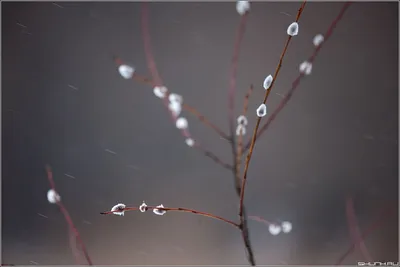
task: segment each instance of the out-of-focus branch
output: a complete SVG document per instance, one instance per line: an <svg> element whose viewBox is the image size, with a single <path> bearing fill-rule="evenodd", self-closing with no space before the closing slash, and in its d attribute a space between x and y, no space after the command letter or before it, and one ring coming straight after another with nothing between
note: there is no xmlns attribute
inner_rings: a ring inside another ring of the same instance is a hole
<svg viewBox="0 0 400 267"><path fill-rule="evenodd" d="M230 137L225 133L217 126L211 122L195 108L185 103L183 103L182 108L187 111L193 115L197 118L206 126L210 128L216 132L221 138L228 140L230 140ZM149 78L135 73L132 78L136 82L152 86L153 87L155 86L154 82Z"/></svg>
<svg viewBox="0 0 400 267"><path fill-rule="evenodd" d="M87 262L90 265L92 265L92 262L85 245L81 238L79 231L76 228L70 216L68 211L61 201L62 200L60 200L56 202L56 203L60 209L70 229L75 236L83 252ZM47 176L51 189L55 192L57 192L55 185L54 179L53 178L53 174L50 165L46 165L45 168L46 168ZM74 256L76 256L74 252L76 250L72 247L71 246L72 253L73 251ZM77 264L79 264L79 260L77 257L76 260Z"/></svg>
<svg viewBox="0 0 400 267"><path fill-rule="evenodd" d="M235 120L234 115L234 106L236 89L236 85L238 62L240 49L243 38L245 32L247 19L249 12L245 12L241 17L239 25L237 29L236 37L234 46L234 50L231 63L230 75L229 79L228 102L228 112L229 130L231 141L232 152L234 157L234 162L236 159L236 154L234 124Z"/></svg>
<svg viewBox="0 0 400 267"><path fill-rule="evenodd" d="M354 209L353 200L349 195L346 200L346 213L349 231L351 238L351 239L354 244L359 244L355 246L360 249L360 250L365 260L369 262L373 262L373 260L369 253L367 248L364 242L361 238L361 235ZM360 242L357 241L360 240Z"/></svg>
<svg viewBox="0 0 400 267"><path fill-rule="evenodd" d="M153 55L151 47L151 43L150 38L148 16L149 18L148 12L148 8L147 3L142 3L142 10L141 14L142 28L143 39L146 57L147 65L152 77L155 86L163 86L163 83L157 69ZM203 151L207 157L211 157L214 161L223 163L222 162L219 158L212 153L200 147L200 145L191 137L190 133L187 128L183 128L185 129L181 129L181 133L186 139L190 139L194 144L193 145L194 147ZM164 97L163 100L165 106L170 114L173 121L176 122L177 116L168 108L169 102L168 97ZM221 165L225 167L229 165L224 163ZM167 96L169 93L167 90Z"/></svg>
<svg viewBox="0 0 400 267"><path fill-rule="evenodd" d="M387 222L388 216L392 216L395 212L395 210L392 205L382 211L377 217L377 218L367 229L363 231L359 239L352 243L346 251L340 258L335 265L341 265L348 255L350 255L359 243L363 241L366 237L378 228L384 223Z"/></svg>
<svg viewBox="0 0 400 267"><path fill-rule="evenodd" d="M238 137L237 149L236 162L236 179L238 184L240 184L241 180L240 171L242 154L243 150L243 136L241 133ZM247 112L248 108L248 104L249 98L251 95L253 91L253 85L250 85L250 86L244 98L243 105L243 110L242 115L246 117Z"/></svg>

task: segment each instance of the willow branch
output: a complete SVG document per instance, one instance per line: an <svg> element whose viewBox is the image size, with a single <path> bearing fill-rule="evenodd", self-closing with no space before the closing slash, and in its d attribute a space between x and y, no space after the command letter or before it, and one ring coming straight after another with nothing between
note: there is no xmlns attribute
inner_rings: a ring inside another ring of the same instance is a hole
<svg viewBox="0 0 400 267"><path fill-rule="evenodd" d="M261 136L268 128L280 112L286 105L289 101L300 83L300 81L304 78L304 74L300 73L298 77L293 82L290 90L282 100L278 106L271 115L263 126L259 130L257 134L257 138ZM332 35L333 31L341 19L348 8L351 4L351 2L345 2L342 7L339 13L329 27L324 36L324 42L319 45L315 49L313 53L307 61L310 63L313 63L318 54L320 50ZM244 150L246 151L250 149L251 145L251 140L246 145Z"/></svg>
<svg viewBox="0 0 400 267"><path fill-rule="evenodd" d="M178 207L179 208L168 207L164 207L162 208L154 206L147 206L146 205L145 210L151 210L170 211L181 212L190 213L210 218L222 221L231 225L237 228L240 226L236 223L232 221L216 215L214 215L210 213L199 211L191 209ZM122 209L117 210L119 211L117 212L132 211L137 211L141 209L137 207L126 207ZM105 215L114 214L112 213L116 211L104 211L106 212L102 212L99 214Z"/></svg>
<svg viewBox="0 0 400 267"><path fill-rule="evenodd" d="M239 212L239 216L242 222L244 220L243 215L244 196L248 169L251 158L256 141L257 133L260 123L262 117L258 117L255 128L253 134L249 151L246 160L244 169L244 173L242 181L240 200ZM288 47L292 38L293 37L289 35L286 42L282 53L281 54L280 59L273 76L273 80L270 87L266 91L263 102L261 103L265 104L267 100L271 90L276 81L282 65L282 63ZM305 7L306 1L304 1L298 11L298 13L296 18L296 22L298 22Z"/></svg>

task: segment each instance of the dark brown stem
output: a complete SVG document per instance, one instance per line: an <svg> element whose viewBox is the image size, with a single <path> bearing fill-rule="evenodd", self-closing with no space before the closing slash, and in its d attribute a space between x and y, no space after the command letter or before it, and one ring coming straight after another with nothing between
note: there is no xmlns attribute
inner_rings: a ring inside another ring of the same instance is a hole
<svg viewBox="0 0 400 267"><path fill-rule="evenodd" d="M245 221L244 220L243 216L244 196L248 169L251 158L256 141L257 133L260 123L262 117L258 117L251 141L250 148L246 160L244 169L244 173L242 181L240 200L239 213L239 217L241 218L241 222ZM277 78L282 65L282 63L288 47L293 36L288 36L287 40L286 42L277 67L273 76L273 80L270 87L266 91L263 102L261 103L265 104L267 100L271 90ZM298 22L305 7L306 1L304 1L298 11L297 17L296 18L296 22Z"/></svg>
<svg viewBox="0 0 400 267"><path fill-rule="evenodd" d="M278 106L273 112L266 122L259 130L257 134L257 138L261 136L268 128L280 112L286 105L289 101L300 83L303 77L304 79L304 74L300 73L298 77L294 81L291 88L282 100ZM351 2L347 2L343 4L343 5L338 15L331 24L328 29L324 36L324 42L317 46L311 56L308 60L309 63L313 63L320 50L331 36L337 24L342 18L344 14L348 8L351 4ZM251 145L251 140L245 145L244 151L250 150Z"/></svg>
<svg viewBox="0 0 400 267"><path fill-rule="evenodd" d="M210 214L212 213L203 212L191 209L178 207L178 208L169 207L159 208L155 206L148 206L144 209L148 210L152 210L157 209L163 211L170 211L183 212L190 213L207 217L222 221L231 225L237 228L240 226L236 223L232 221L216 215ZM126 207L123 209L118 210L118 212L127 211L136 211L141 210L137 207ZM113 214L114 211L108 211L104 212L99 213L105 215Z"/></svg>

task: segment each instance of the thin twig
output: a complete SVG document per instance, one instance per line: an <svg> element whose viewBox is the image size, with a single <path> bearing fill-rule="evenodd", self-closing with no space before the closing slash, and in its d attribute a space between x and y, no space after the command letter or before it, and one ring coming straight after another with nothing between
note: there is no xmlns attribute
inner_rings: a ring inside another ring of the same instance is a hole
<svg viewBox="0 0 400 267"><path fill-rule="evenodd" d="M217 126L211 122L195 108L185 103L183 103L182 108L192 114L208 127L209 127L215 131L220 137L226 139L226 140L230 140L229 136L225 133ZM156 85L156 84L152 79L142 75L135 73L134 73L132 77L133 80L139 83L151 86L153 89ZM122 65L123 61L117 57L114 58L114 59L117 66ZM169 90L166 91L166 97L170 94Z"/></svg>
<svg viewBox="0 0 400 267"><path fill-rule="evenodd" d="M85 245L81 238L79 231L78 231L73 222L71 217L70 216L68 211L61 201L57 201L56 203L60 209L70 229L74 234L80 246L89 265L92 265L92 262ZM51 189L57 192L55 185L54 179L53 178L53 174L50 166L46 164L46 167L47 177L50 184ZM75 250L71 247L72 251L74 251ZM79 264L79 260L77 260L78 265Z"/></svg>
<svg viewBox="0 0 400 267"><path fill-rule="evenodd" d="M207 217L222 221L231 225L237 228L240 226L236 223L232 221L219 216L208 213L195 210L186 208L180 208L182 207L177 208L165 207L162 208L154 206L146 206L145 209L148 210L154 210L154 209L162 211L170 211L183 212L190 213ZM117 212L130 211L137 211L141 209L137 207L126 207L122 209L117 210L119 211ZM106 212L102 212L99 214L106 215L113 214L114 211L104 211Z"/></svg>
<svg viewBox="0 0 400 267"><path fill-rule="evenodd" d="M248 216L248 219L262 223L268 226L274 223L271 222L266 220L259 216Z"/></svg>
<svg viewBox="0 0 400 267"><path fill-rule="evenodd" d="M222 138L230 141L230 137L225 133L217 126L211 122L195 108L185 103L183 103L182 108L190 113L200 120L204 125L212 129ZM155 84L150 78L134 73L132 77L133 80L140 83L152 86L153 89L155 85ZM122 60L118 59L118 61L116 61L117 65L121 65L122 64ZM169 90L166 91L167 96L170 94Z"/></svg>
<svg viewBox="0 0 400 267"><path fill-rule="evenodd" d="M237 157L236 138L234 130L234 103L236 87L237 68L240 48L243 37L245 30L248 13L247 11L241 18L239 26L237 31L232 60L231 65L231 70L229 87L228 96L228 119L229 121L230 143L233 159L232 157L233 165L233 175L236 194L240 197L241 188L239 176L239 173L237 173ZM241 222L240 227L242 237L245 247L248 261L252 266L256 265L254 255L249 237L246 217L244 216L243 222ZM245 211L241 212L245 214Z"/></svg>
<svg viewBox="0 0 400 267"><path fill-rule="evenodd" d="M244 13L241 17L239 26L237 30L233 54L232 58L230 75L229 79L228 102L228 110L229 130L233 149L235 150L235 144L234 121L235 123L234 114L234 107L236 87L237 72L239 55L241 45L243 38L245 32L247 19L249 12ZM233 158L236 160L236 157ZM236 154L236 152L233 153Z"/></svg>
<svg viewBox="0 0 400 267"><path fill-rule="evenodd" d="M207 118L194 108L184 103L183 104L183 109L189 112L199 119L204 125L214 130L220 137L229 141L231 138L225 133L217 126L209 121Z"/></svg>
<svg viewBox="0 0 400 267"><path fill-rule="evenodd" d="M205 156L210 158L215 162L220 165L224 168L229 170L234 171L234 167L231 165L227 163L226 163L220 159L220 158L210 151L201 146L200 146L198 142L197 141L194 145L195 148L203 153Z"/></svg>
<svg viewBox="0 0 400 267"><path fill-rule="evenodd" d="M229 141L231 138L215 125L208 120L207 118L194 108L184 103L182 104L183 109L193 114L202 122L207 126L211 128L218 133L219 136ZM194 147L202 152L205 156L210 158L218 164L219 164L224 168L231 170L233 169L233 166L223 161L217 156L212 152L200 146L199 141L195 141ZM155 86L154 82L149 78L134 73L133 78L136 81L153 86ZM117 65L123 64L122 60L118 58L114 58ZM169 90L165 91L167 97L170 93Z"/></svg>
<svg viewBox="0 0 400 267"><path fill-rule="evenodd" d="M244 200L244 196L248 169L251 158L255 144L259 125L260 125L261 117L258 117L255 128L254 130L250 147L248 154L246 158L246 161L244 169L244 173L242 182L241 191L239 211L239 216L242 223L244 220L243 212ZM276 81L278 75L286 52L291 40L292 36L288 36L287 40L282 53L277 67L273 76L273 80L270 87L266 91L263 102L265 104L268 98L270 92L273 86ZM296 22L298 22L305 7L306 1L304 1L298 11L298 13L296 18Z"/></svg>
<svg viewBox="0 0 400 267"><path fill-rule="evenodd" d="M360 249L361 253L366 261L371 262L373 262L373 260L369 253L367 248L364 242L361 238L361 235L357 221L357 220L354 209L353 199L349 196L346 200L346 213L348 225L349 230L352 241L355 244L357 244L357 240L360 240L356 246Z"/></svg>
<svg viewBox="0 0 400 267"><path fill-rule="evenodd" d="M236 165L236 173L237 177L236 178L239 184L240 184L240 173L241 161L243 149L243 136L241 133L238 138L237 150ZM253 91L253 85L250 85L250 86L245 96L243 104L243 110L242 115L245 116L246 116L248 108L248 104L249 98Z"/></svg>
<svg viewBox="0 0 400 267"><path fill-rule="evenodd" d="M241 182L240 169L242 153L242 141L243 139L240 133L238 140L237 148L235 148L234 143L232 143L233 148L236 149L236 155L234 152L233 154L235 158L235 165L234 163L235 169L234 176L235 182L236 192L239 198L241 193ZM252 266L256 265L254 255L250 241L249 236L247 222L246 212L244 206L242 211L243 215L243 219L241 223L242 238L244 242L247 253L248 260ZM243 109L243 116L245 116L247 112L248 104L248 100L253 90L253 84L249 88L244 100Z"/></svg>
<svg viewBox="0 0 400 267"><path fill-rule="evenodd" d="M304 74L300 73L298 77L294 81L290 90L282 100L278 106L271 115L263 126L259 130L257 134L257 138L261 136L268 128L282 109L284 108L290 99L300 83L303 77L304 79ZM313 53L307 61L310 63L313 63L320 50L331 36L337 24L342 18L344 14L348 8L351 4L351 2L345 2L342 7L338 15L331 24L328 29L324 36L324 42L319 45L315 49ZM251 145L251 140L246 145L244 151L250 150Z"/></svg>

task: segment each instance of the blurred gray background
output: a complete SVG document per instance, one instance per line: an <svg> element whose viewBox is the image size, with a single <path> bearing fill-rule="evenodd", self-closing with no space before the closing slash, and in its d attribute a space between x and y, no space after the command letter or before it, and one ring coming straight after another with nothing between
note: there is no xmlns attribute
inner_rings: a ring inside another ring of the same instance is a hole
<svg viewBox="0 0 400 267"><path fill-rule="evenodd" d="M123 217L99 215L119 202L139 206L144 199L148 204L190 208L211 212L236 221L238 204L230 173L185 144L159 99L154 97L151 88L120 78L113 60L113 54L135 66L139 74L148 75L142 42L139 3L3 3L2 10L2 249L3 264L75 264L69 245L67 225L57 207L47 202L46 195L49 188L44 167L47 162L53 167L56 185L96 264L247 264L240 234L233 228L220 222L190 214L168 213L164 216L129 212ZM314 63L312 75L303 80L292 99L263 137L258 140L250 167L245 204L249 215L260 216L269 221L290 220L294 230L288 235L271 236L266 226L254 221L248 222L257 264L333 264L342 255L351 243L345 212L345 199L348 194L353 198L360 228L365 229L378 218L379 212L390 206L397 212L366 238L365 242L374 260L398 261L398 3L353 3ZM196 108L212 121L227 130L227 96L229 69L236 29L240 19L233 3L204 3L149 3L150 29L154 54L160 74L169 90L183 95L185 101ZM240 115L244 96L250 83L256 84L249 105L249 127L253 127L256 119L255 112L264 94L263 78L274 71L287 36L286 28L294 19L301 3L280 3L256 2L252 5L240 57L235 114ZM312 38L319 33L323 33L340 10L342 3L312 3L307 4L300 22L300 31L290 44L282 69L268 102L270 113L276 107L298 74L298 65L313 52ZM231 158L229 144L188 114L183 113L188 119L192 136L228 162ZM344 263L352 264L365 258L357 250Z"/></svg>

